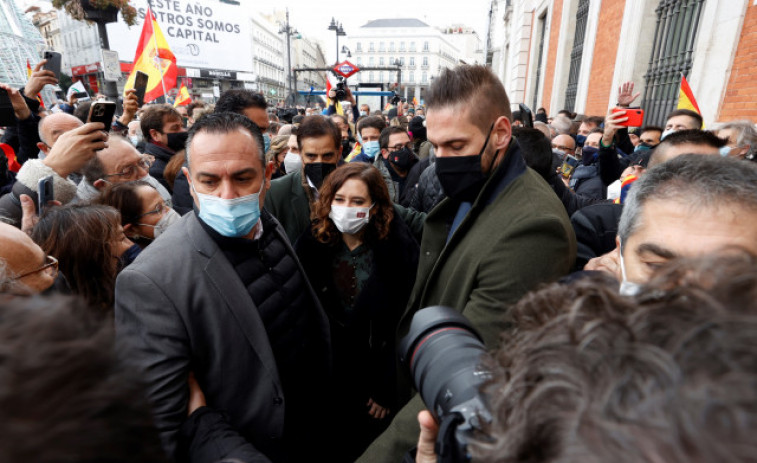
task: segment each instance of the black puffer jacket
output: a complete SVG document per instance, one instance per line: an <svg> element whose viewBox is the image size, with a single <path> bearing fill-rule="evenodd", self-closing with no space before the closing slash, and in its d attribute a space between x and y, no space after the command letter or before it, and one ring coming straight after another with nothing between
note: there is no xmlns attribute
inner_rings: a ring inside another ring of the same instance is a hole
<svg viewBox="0 0 757 463"><path fill-rule="evenodd" d="M435 162L432 162L422 173L419 180L410 202L410 208L414 209L418 211L427 213L446 197L435 171Z"/></svg>
<svg viewBox="0 0 757 463"><path fill-rule="evenodd" d="M149 170L149 174L158 181L170 192L172 192L172 188L164 178L164 171L168 163L175 153L165 148L152 143L147 143L145 146L145 153L154 156L155 161Z"/></svg>

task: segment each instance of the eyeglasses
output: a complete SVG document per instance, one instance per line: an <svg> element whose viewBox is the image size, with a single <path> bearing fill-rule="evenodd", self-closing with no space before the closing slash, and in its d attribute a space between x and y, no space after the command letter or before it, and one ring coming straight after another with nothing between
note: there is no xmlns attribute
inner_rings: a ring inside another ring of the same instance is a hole
<svg viewBox="0 0 757 463"><path fill-rule="evenodd" d="M36 269L15 277L9 281L16 281L36 273L46 271L52 277L56 277L58 270L58 261L54 256L48 255L45 259L45 263L40 267Z"/></svg>
<svg viewBox="0 0 757 463"><path fill-rule="evenodd" d="M151 214L161 214L166 210L171 208L171 205L169 201L165 201L157 205L157 207L153 210L147 212L136 217L138 219Z"/></svg>
<svg viewBox="0 0 757 463"><path fill-rule="evenodd" d="M109 174L105 175L105 177L120 176L129 178L135 176L137 169L141 167L142 169L147 170L153 165L154 161L154 157L147 155L142 158L136 163L126 167L119 173Z"/></svg>
<svg viewBox="0 0 757 463"><path fill-rule="evenodd" d="M398 144L394 146L388 147L389 153L393 152L398 151L404 148L407 148L412 150L412 143L407 143L405 144Z"/></svg>
<svg viewBox="0 0 757 463"><path fill-rule="evenodd" d="M554 149L560 150L566 152L573 151L574 148L569 147L565 146L557 145L553 144L552 147Z"/></svg>

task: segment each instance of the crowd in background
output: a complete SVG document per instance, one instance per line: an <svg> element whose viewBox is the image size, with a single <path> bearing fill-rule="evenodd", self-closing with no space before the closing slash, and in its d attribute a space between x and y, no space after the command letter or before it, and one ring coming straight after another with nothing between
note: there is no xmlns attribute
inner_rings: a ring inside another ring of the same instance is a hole
<svg viewBox="0 0 757 463"><path fill-rule="evenodd" d="M684 109L672 110L663 125L627 126L636 97L633 82L622 85L607 115L513 111L500 81L484 67L464 66L444 72L433 84L425 106L396 101L382 110L359 103L349 90L339 104L333 91L327 107L274 112L261 94L237 88L224 92L215 104L139 105L134 90L128 90L111 125L88 120L98 97L47 111L35 97L44 85L57 83L42 61L21 90L0 85L12 102L16 124L3 128L0 168L0 418L0 461L397 461L417 443L416 461L435 461L436 425L410 384L396 348L416 311L430 305L448 305L470 319L491 354L483 361L492 374L483 389L492 410L486 437L472 440L473 461L752 461L757 452L750 436L757 427L757 280L757 129L751 120L723 121L706 130L700 113ZM51 183L53 196L39 205L40 181Z"/></svg>

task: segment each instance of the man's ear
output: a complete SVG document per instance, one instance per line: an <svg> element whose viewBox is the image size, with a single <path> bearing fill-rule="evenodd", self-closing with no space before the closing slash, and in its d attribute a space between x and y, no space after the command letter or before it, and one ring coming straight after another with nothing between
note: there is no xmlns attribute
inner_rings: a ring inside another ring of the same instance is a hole
<svg viewBox="0 0 757 463"><path fill-rule="evenodd" d="M161 133L161 132L155 129L149 129L149 142L153 142L158 140Z"/></svg>
<svg viewBox="0 0 757 463"><path fill-rule="evenodd" d="M93 182L93 186L98 190L104 190L107 186L107 182L102 179L98 179Z"/></svg>
<svg viewBox="0 0 757 463"><path fill-rule="evenodd" d="M133 235L130 231L134 231L134 226L131 224L127 224L123 226L124 235L125 234L128 238L132 239Z"/></svg>
<svg viewBox="0 0 757 463"><path fill-rule="evenodd" d="M512 126L508 117L504 116L500 116L495 122L492 130L491 141L496 150L506 149L510 142L512 134Z"/></svg>
<svg viewBox="0 0 757 463"><path fill-rule="evenodd" d="M382 148L380 151L381 154L384 159L387 159L389 155L389 153L388 149L386 149Z"/></svg>

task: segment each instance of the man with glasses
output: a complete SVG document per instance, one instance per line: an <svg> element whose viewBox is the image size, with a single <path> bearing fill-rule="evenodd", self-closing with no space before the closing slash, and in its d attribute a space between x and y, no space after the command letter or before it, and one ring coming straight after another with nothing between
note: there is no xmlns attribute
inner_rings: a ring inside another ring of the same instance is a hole
<svg viewBox="0 0 757 463"><path fill-rule="evenodd" d="M149 170L155 160L149 155L142 155L137 150L127 139L119 136L110 136L109 141L109 146L101 151L84 166L82 173L84 177L78 186L77 195L78 201L92 201L100 195L100 191L112 184L141 180L145 181L157 189L164 200L170 201L171 195L159 182L149 175Z"/></svg>
<svg viewBox="0 0 757 463"><path fill-rule="evenodd" d="M39 293L53 286L58 275L58 261L52 256L47 256L39 246L25 233L10 225L0 222L0 266L2 270L0 274L0 293L5 292L22 295Z"/></svg>
<svg viewBox="0 0 757 463"><path fill-rule="evenodd" d="M388 127L383 129L379 138L379 144L381 151L381 156L377 157L373 164L381 172L389 191L390 197L395 203L399 203L407 182L406 181L408 173L418 160L413 151L413 145L406 130L399 127Z"/></svg>

